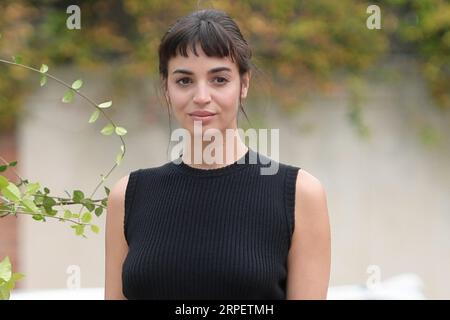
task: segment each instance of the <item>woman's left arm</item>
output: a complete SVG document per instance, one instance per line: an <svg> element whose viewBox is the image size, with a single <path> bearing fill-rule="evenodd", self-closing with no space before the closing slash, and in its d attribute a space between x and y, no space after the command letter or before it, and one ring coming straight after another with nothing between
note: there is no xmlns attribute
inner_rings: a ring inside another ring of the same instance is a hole
<svg viewBox="0 0 450 320"><path fill-rule="evenodd" d="M319 180L301 168L297 173L295 204L295 226L288 258L287 295L287 300L313 299L326 299L329 284L331 260L331 238L326 195L325 191Z"/></svg>

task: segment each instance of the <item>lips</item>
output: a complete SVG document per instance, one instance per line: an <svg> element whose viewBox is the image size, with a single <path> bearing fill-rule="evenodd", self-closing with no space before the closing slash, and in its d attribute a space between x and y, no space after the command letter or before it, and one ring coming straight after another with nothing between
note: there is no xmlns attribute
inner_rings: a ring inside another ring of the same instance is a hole
<svg viewBox="0 0 450 320"><path fill-rule="evenodd" d="M206 117L210 116L215 115L215 113L207 111L203 111L203 110L201 111L196 111L189 114L189 115L199 117Z"/></svg>
<svg viewBox="0 0 450 320"><path fill-rule="evenodd" d="M192 113L189 113L189 115L193 121L199 121L203 124L205 125L209 123L215 119L216 113L204 110L198 110Z"/></svg>

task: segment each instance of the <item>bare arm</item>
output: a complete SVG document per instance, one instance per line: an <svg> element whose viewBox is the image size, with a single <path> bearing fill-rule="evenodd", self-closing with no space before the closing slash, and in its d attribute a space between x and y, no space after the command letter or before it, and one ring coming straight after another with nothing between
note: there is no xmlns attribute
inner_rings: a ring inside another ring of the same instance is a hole
<svg viewBox="0 0 450 320"><path fill-rule="evenodd" d="M113 299L117 300L122 299L126 299L122 292L122 265L128 251L128 246L125 239L123 226L124 220L124 204L126 187L128 183L128 175L119 180L112 188L108 197L106 223L105 256L105 299Z"/></svg>
<svg viewBox="0 0 450 320"><path fill-rule="evenodd" d="M288 259L287 300L314 299L326 299L329 283L331 259L331 239L326 196L326 194L319 180L301 168L297 176L295 204L295 227Z"/></svg>

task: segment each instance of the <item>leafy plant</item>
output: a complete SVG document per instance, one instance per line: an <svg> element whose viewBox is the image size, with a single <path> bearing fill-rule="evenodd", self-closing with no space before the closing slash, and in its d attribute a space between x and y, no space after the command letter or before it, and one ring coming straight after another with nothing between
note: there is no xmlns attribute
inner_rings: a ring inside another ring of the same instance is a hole
<svg viewBox="0 0 450 320"><path fill-rule="evenodd" d="M442 108L450 108L449 54L450 42L450 2L445 0L375 0L371 2L352 0L331 1L327 0L305 1L262 1L258 0L196 1L135 0L117 1L110 5L100 1L79 1L84 27L81 32L75 31L67 32L66 24L67 14L65 1L44 1L16 0L12 1L0 1L0 29L6 39L0 45L0 51L10 54L20 52L25 60L32 64L37 64L42 61L51 61L56 65L73 65L87 70L100 69L117 62L111 78L115 93L119 94L131 86L142 83L142 79L158 75L158 46L160 37L166 32L170 23L195 9L211 7L227 11L236 21L254 51L253 61L265 72L257 73L264 80L249 93L252 99L271 99L286 112L299 110L316 90L327 93L340 92L346 89L346 80L341 78L347 74L352 78L366 72L373 75L379 72L379 63L400 52L413 57L421 70L431 95ZM29 91L21 73L2 69L0 73L0 131L11 132L15 127L22 103ZM380 6L382 30L369 30L366 25L368 4L376 4ZM150 105L157 104L156 97L151 97Z"/></svg>
<svg viewBox="0 0 450 320"><path fill-rule="evenodd" d="M16 184L0 173L0 218L8 216L28 215L37 221L45 222L52 219L62 222L68 222L76 235L87 238L85 233L88 229L95 234L99 233L100 229L93 221L93 215L100 217L107 205L107 198L110 191L105 185L104 189L106 194L104 198L96 199L92 198L96 192L116 167L121 164L125 154L125 143L123 137L127 132L125 128L116 125L108 116L104 110L112 106L112 101L108 101L98 104L80 92L83 83L82 79L77 79L70 85L48 73L49 67L44 64L38 69L22 64L21 56L13 56L11 61L0 59L0 62L34 71L40 74L40 86L45 86L48 78L53 79L67 88L62 98L62 103L71 103L77 94L95 108L87 123L95 123L101 114L109 121L100 132L104 135L112 135L114 132L121 141L120 150L115 159L115 163L106 175L100 174L101 180L89 197L81 190L74 190L70 193L66 190L67 197L60 197L52 195L50 189L37 182L32 182L22 177L14 168L19 162L15 161L9 162L0 156L0 172L11 169L20 181ZM13 273L10 261L7 256L0 264L0 299L9 299L10 291L14 288L15 282L21 279L23 275L19 273ZM76 213L69 207L75 205L81 205L80 210Z"/></svg>
<svg viewBox="0 0 450 320"><path fill-rule="evenodd" d="M14 289L16 281L18 281L24 277L24 275L20 273L13 273L11 263L7 255L0 263L0 300L8 300L10 297L10 292Z"/></svg>

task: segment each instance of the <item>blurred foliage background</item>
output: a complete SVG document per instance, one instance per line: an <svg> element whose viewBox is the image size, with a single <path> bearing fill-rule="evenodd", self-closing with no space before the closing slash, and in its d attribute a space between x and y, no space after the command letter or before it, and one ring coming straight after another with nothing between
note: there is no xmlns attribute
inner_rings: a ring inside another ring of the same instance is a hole
<svg viewBox="0 0 450 320"><path fill-rule="evenodd" d="M1 0L0 8L0 59L11 60L12 55L21 55L24 64L39 68L42 62L50 66L50 74L57 66L74 65L79 69L99 70L109 65L115 65L114 82L119 90L122 84L158 75L157 49L161 36L176 19L194 10L213 7L227 11L237 22L253 50L254 62L269 85L271 97L286 113L299 108L304 98L316 92L331 92L344 89L346 85L342 78L354 79L355 75L376 70L377 63L399 53L407 55L415 59L421 70L437 106L443 109L450 108L449 60L450 56L450 2L446 0L396 0L376 1L342 0L338 1L322 0L309 1L291 0L275 1L261 0L192 1L135 0L83 1L49 0L37 1L15 0ZM21 68L0 64L0 132L13 131L20 117L21 106L29 93L39 87L39 76ZM381 30L369 30L366 26L367 8L371 3L381 7ZM81 9L81 30L66 29L67 7L76 3ZM340 80L336 82L336 75L341 75Z"/></svg>

